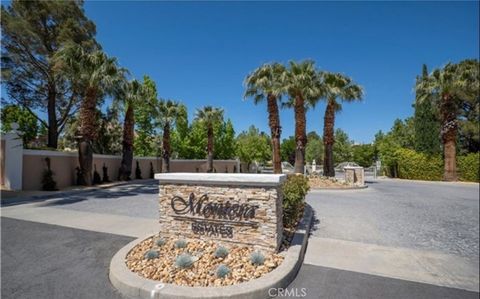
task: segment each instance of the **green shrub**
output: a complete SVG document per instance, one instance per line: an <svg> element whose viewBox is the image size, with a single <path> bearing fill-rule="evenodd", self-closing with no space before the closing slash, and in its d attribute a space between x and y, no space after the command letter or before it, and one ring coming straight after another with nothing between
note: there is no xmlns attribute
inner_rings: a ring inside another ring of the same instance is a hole
<svg viewBox="0 0 480 299"><path fill-rule="evenodd" d="M144 179L142 178L141 169L139 165L139 163L140 162L136 161L135 177L135 179Z"/></svg>
<svg viewBox="0 0 480 299"><path fill-rule="evenodd" d="M178 248L185 248L187 245L187 241L182 239L178 240L175 243L175 247Z"/></svg>
<svg viewBox="0 0 480 299"><path fill-rule="evenodd" d="M166 241L166 240L162 238L158 238L155 242L156 245L160 247L164 245L165 245Z"/></svg>
<svg viewBox="0 0 480 299"><path fill-rule="evenodd" d="M441 155L433 155L431 156L408 149L403 148L395 150L395 154L398 170L398 177L404 179L431 180L442 180L443 176L443 161Z"/></svg>
<svg viewBox="0 0 480 299"><path fill-rule="evenodd" d="M263 265L265 258L263 254L257 251L254 251L250 256L250 260L253 265Z"/></svg>
<svg viewBox="0 0 480 299"><path fill-rule="evenodd" d="M282 188L283 192L283 222L285 226L293 225L296 220L298 212L300 211L304 203L306 194L307 194L310 188L309 185L308 178L302 175L289 175L287 179Z"/></svg>
<svg viewBox="0 0 480 299"><path fill-rule="evenodd" d="M459 175L459 179L463 181L469 181L480 182L480 152L472 153L462 156L457 157L457 164Z"/></svg>
<svg viewBox="0 0 480 299"><path fill-rule="evenodd" d="M152 162L150 162L150 166L149 177L150 179L154 179L154 174L155 174Z"/></svg>
<svg viewBox="0 0 480 299"><path fill-rule="evenodd" d="M96 168L96 164L94 164L94 170L93 179L93 183L91 184L96 185L103 183L102 182L102 180L99 173L98 173Z"/></svg>
<svg viewBox="0 0 480 299"><path fill-rule="evenodd" d="M231 273L230 268L224 265L219 265L217 269L217 277L219 278L223 278L229 274Z"/></svg>
<svg viewBox="0 0 480 299"><path fill-rule="evenodd" d="M159 257L159 252L155 250L150 250L146 252L145 257L147 259L154 259Z"/></svg>
<svg viewBox="0 0 480 299"><path fill-rule="evenodd" d="M217 277L222 278L226 277L231 271L229 267L225 265L221 264L222 265L219 265L216 271L216 273Z"/></svg>
<svg viewBox="0 0 480 299"><path fill-rule="evenodd" d="M54 173L51 169L51 161L49 157L46 157L45 159L47 167L47 169L43 171L42 178L42 190L47 191L57 191L57 184L53 177Z"/></svg>
<svg viewBox="0 0 480 299"><path fill-rule="evenodd" d="M220 246L215 250L214 255L215 257L219 258L223 258L227 256L229 252L228 249L222 246Z"/></svg>
<svg viewBox="0 0 480 299"><path fill-rule="evenodd" d="M186 269L184 268L188 268L192 266L194 262L194 260L192 256L188 254L180 254L176 259L175 263L176 267Z"/></svg>

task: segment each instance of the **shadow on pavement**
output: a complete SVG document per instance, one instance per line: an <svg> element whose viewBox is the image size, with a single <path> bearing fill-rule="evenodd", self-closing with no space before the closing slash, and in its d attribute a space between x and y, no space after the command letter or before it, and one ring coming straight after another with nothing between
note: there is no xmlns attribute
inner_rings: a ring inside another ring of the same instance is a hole
<svg viewBox="0 0 480 299"><path fill-rule="evenodd" d="M52 194L47 196L37 196L14 199L14 200L1 201L1 206L4 207L30 203L39 203L48 201L41 206L48 206L67 205L87 200L91 198L102 199L128 197L145 194L154 194L158 193L158 183L154 180L145 180L145 182L133 181L132 182L103 189L87 190L83 190L71 192L64 192L60 191L56 194Z"/></svg>
<svg viewBox="0 0 480 299"><path fill-rule="evenodd" d="M320 221L318 217L317 218L317 213L315 209L312 208L312 217L313 217L311 225L310 234L315 231L318 230L320 223Z"/></svg>

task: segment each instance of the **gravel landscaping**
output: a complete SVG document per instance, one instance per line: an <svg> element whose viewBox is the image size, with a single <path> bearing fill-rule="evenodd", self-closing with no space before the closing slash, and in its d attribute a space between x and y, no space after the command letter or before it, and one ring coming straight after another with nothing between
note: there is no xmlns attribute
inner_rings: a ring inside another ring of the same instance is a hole
<svg viewBox="0 0 480 299"><path fill-rule="evenodd" d="M167 283L186 286L224 286L237 284L258 278L273 270L280 265L284 258L281 253L277 254L263 252L259 252L252 248L232 245L223 247L212 241L186 241L151 237L142 242L131 250L126 259L126 264L129 269L143 277Z"/></svg>
<svg viewBox="0 0 480 299"><path fill-rule="evenodd" d="M309 181L309 184L310 188L315 189L321 188L322 189L326 189L330 188L334 189L345 188L352 188L352 187L345 183L346 182L342 179L341 179L312 175L308 177Z"/></svg>

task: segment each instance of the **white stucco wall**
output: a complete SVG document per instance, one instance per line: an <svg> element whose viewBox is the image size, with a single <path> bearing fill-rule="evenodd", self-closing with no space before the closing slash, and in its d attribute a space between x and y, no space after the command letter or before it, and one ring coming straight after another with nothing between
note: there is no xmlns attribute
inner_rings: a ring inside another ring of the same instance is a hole
<svg viewBox="0 0 480 299"><path fill-rule="evenodd" d="M10 190L22 190L22 180L23 158L23 142L21 138L16 130L12 130L10 133L2 134L1 138L5 143L5 175L4 179L5 187Z"/></svg>

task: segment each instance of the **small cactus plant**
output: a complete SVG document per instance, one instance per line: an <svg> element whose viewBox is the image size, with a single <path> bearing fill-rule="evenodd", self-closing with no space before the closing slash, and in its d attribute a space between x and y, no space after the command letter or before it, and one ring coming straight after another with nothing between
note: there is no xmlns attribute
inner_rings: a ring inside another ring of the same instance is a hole
<svg viewBox="0 0 480 299"><path fill-rule="evenodd" d="M178 248L185 248L187 245L187 241L182 239L178 240L175 243L175 247Z"/></svg>
<svg viewBox="0 0 480 299"><path fill-rule="evenodd" d="M159 252L155 250L150 250L146 252L145 257L147 259L154 259L159 257Z"/></svg>
<svg viewBox="0 0 480 299"><path fill-rule="evenodd" d="M161 238L160 238L156 240L155 243L156 245L160 247L164 245L165 245L166 241L165 239Z"/></svg>
<svg viewBox="0 0 480 299"><path fill-rule="evenodd" d="M250 256L250 260L253 265L263 265L265 258L263 254L258 251L254 251Z"/></svg>
<svg viewBox="0 0 480 299"><path fill-rule="evenodd" d="M182 269L188 268L192 266L194 262L194 260L192 256L188 254L182 254L176 257L175 266L179 268L184 268Z"/></svg>
<svg viewBox="0 0 480 299"><path fill-rule="evenodd" d="M222 246L220 246L215 250L214 255L215 257L220 258L225 258L229 253L228 249Z"/></svg>
<svg viewBox="0 0 480 299"><path fill-rule="evenodd" d="M219 265L216 271L216 274L218 278L223 278L227 276L231 271L229 267L225 265L221 264L222 265Z"/></svg>

